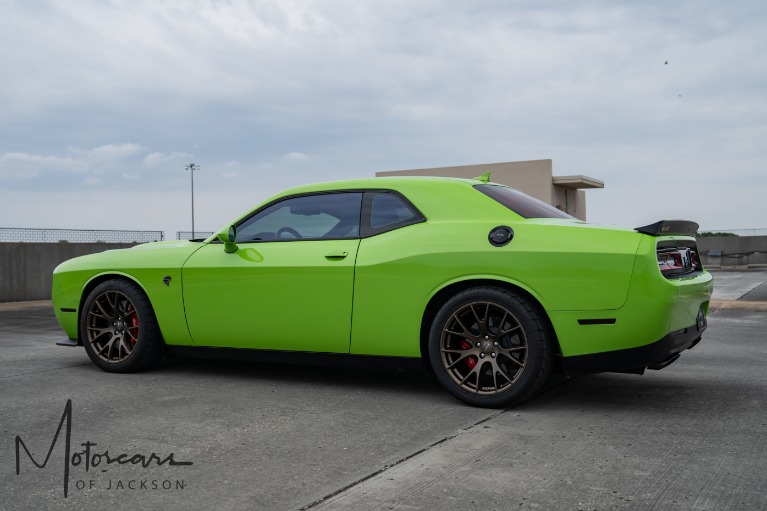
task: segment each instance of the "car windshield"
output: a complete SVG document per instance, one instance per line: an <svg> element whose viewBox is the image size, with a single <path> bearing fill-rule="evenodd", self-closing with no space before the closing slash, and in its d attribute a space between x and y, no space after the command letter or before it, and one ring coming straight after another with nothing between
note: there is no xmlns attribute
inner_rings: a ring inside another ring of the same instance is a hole
<svg viewBox="0 0 767 511"><path fill-rule="evenodd" d="M474 188L508 208L524 218L563 218L570 219L575 218L570 215L540 200L508 187L496 185L475 185Z"/></svg>

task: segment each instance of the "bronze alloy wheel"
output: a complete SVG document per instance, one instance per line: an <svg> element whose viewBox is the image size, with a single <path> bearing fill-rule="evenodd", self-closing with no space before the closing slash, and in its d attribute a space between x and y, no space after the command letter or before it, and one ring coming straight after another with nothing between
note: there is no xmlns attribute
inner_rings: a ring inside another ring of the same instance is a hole
<svg viewBox="0 0 767 511"><path fill-rule="evenodd" d="M102 282L90 291L83 305L79 321L79 336L90 359L101 369L110 372L133 372L151 367L162 357L165 347L151 303L142 288L127 279L116 278Z"/></svg>
<svg viewBox="0 0 767 511"><path fill-rule="evenodd" d="M132 355L138 341L141 326L139 316L134 303L124 293L114 290L110 290L102 293L95 298L87 311L86 326L86 340L90 345L95 355L104 362L112 364L122 362Z"/></svg>
<svg viewBox="0 0 767 511"><path fill-rule="evenodd" d="M443 328L440 343L441 362L449 377L464 390L479 395L492 395L501 393L511 388L524 371L527 363L527 339L520 323L511 311L496 303L483 301L469 303L458 309L451 315Z"/></svg>
<svg viewBox="0 0 767 511"><path fill-rule="evenodd" d="M446 300L431 321L428 343L429 362L436 378L442 386L457 398L474 406L498 408L518 405L535 395L543 386L552 368L555 338L545 315L531 298L507 289L491 286L479 286L462 290Z"/></svg>

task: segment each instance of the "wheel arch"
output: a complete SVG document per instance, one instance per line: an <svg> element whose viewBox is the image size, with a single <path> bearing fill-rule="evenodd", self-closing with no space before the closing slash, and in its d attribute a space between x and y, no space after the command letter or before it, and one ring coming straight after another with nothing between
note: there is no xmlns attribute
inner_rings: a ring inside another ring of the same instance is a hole
<svg viewBox="0 0 767 511"><path fill-rule="evenodd" d="M525 298L542 318L551 337L557 358L561 359L561 350L558 338L548 313L539 300L533 293L521 286L507 281L488 277L477 277L448 283L434 293L429 300L424 310L422 317L420 333L420 352L423 360L428 362L429 358L428 342L431 325L443 304L451 297L460 292L470 288L479 287L493 287L513 292Z"/></svg>
<svg viewBox="0 0 767 511"><path fill-rule="evenodd" d="M81 338L79 326L82 318L83 309L85 302L90 294L97 286L106 281L111 280L122 280L138 285L151 304L151 300L145 287L134 277L126 273L118 272L113 272L115 271L96 275L90 278L83 287L78 306L77 328L78 339L78 343L82 344L83 340Z"/></svg>

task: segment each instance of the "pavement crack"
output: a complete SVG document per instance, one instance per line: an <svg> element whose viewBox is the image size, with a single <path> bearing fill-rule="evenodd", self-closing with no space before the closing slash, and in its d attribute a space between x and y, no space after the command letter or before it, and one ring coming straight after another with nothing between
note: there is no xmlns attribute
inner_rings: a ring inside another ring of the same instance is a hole
<svg viewBox="0 0 767 511"><path fill-rule="evenodd" d="M322 497L299 509L299 511L305 511L314 508L327 500L351 489L401 464L433 449L454 438L486 422L490 421L511 410L517 409L517 407L512 407L499 410L471 424L445 436L429 445L380 468ZM536 396L538 398L568 381L567 378L556 379L552 377L547 385L542 388Z"/></svg>
<svg viewBox="0 0 767 511"><path fill-rule="evenodd" d="M445 436L429 445L380 468L320 498L301 508L299 511L303 511L311 509L325 501L359 485L395 467L428 451L464 433L469 430L495 418L510 410L510 408L497 411L489 415L482 419Z"/></svg>

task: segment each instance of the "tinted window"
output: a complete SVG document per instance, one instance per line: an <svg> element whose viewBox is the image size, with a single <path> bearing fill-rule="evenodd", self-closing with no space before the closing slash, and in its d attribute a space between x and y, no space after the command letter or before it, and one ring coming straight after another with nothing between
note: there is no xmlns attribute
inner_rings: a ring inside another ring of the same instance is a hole
<svg viewBox="0 0 767 511"><path fill-rule="evenodd" d="M379 194L373 196L371 204L371 228L377 229L407 221L416 218L414 213L398 196L391 194Z"/></svg>
<svg viewBox="0 0 767 511"><path fill-rule="evenodd" d="M525 218L574 218L562 211L542 201L511 188L495 185L475 185L476 189L500 203L521 216Z"/></svg>
<svg viewBox="0 0 767 511"><path fill-rule="evenodd" d="M359 236L359 227L362 193L332 193L298 197L283 200L270 206L244 221L238 226L237 239L242 242L253 241L290 241L304 239L333 239L354 238Z"/></svg>

